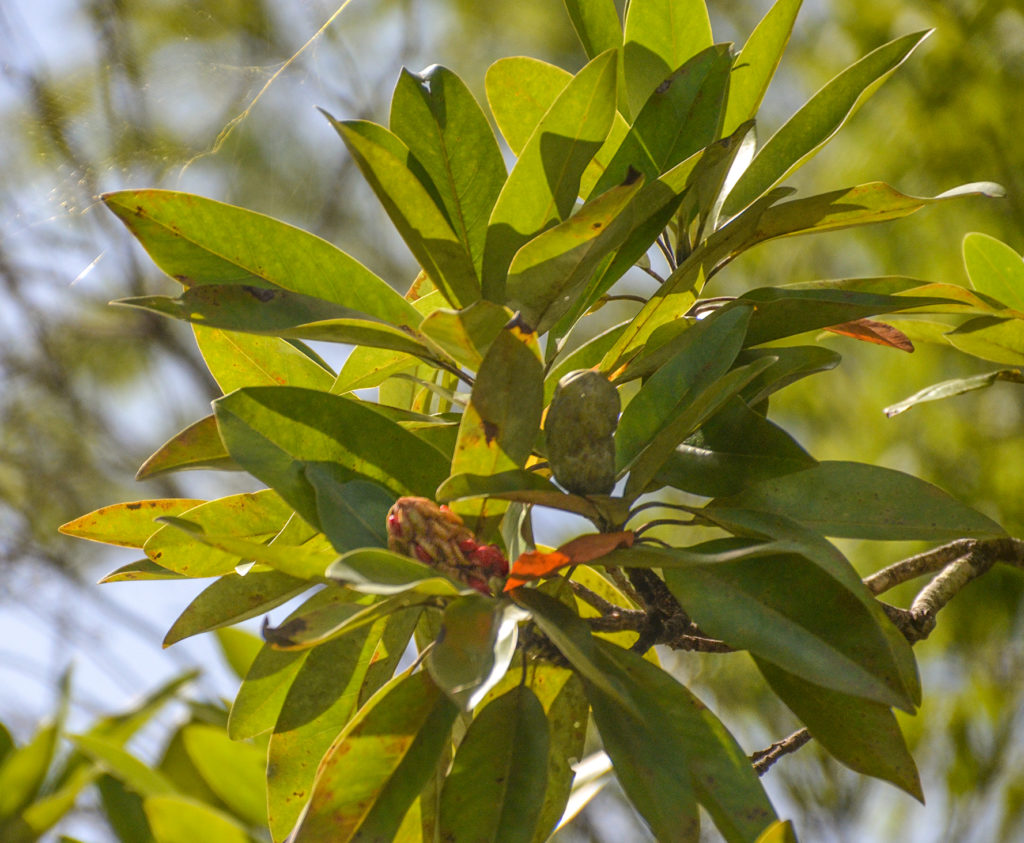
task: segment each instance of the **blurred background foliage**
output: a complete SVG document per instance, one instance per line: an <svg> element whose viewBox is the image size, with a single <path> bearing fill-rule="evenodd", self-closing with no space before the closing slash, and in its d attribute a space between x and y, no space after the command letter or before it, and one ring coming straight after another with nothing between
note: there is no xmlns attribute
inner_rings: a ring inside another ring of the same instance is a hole
<svg viewBox="0 0 1024 843"><path fill-rule="evenodd" d="M121 563L106 547L89 554L54 528L74 516L117 500L182 495L208 498L235 491L231 475L193 474L132 484L135 468L165 439L202 414L215 391L185 326L106 306L108 299L170 290L169 285L96 198L104 190L149 186L188 190L268 213L332 240L403 289L414 266L315 105L338 115L386 121L391 89L403 64L415 70L438 61L457 71L481 99L485 67L503 55L529 54L576 70L584 61L560 1L354 0L326 28L339 3L318 0L9 0L0 5L1 283L0 528L0 718L23 738L52 703L58 678L72 659L79 665L73 706L83 715L109 709L196 659L216 674L213 651L157 652L174 609L151 605L142 583L95 587L97 576ZM804 4L793 41L765 103L762 140L829 78L874 47L912 30L935 27L937 31L794 182L818 192L881 179L910 194L931 195L968 181L996 180L1008 189L1004 200L962 199L880 227L770 243L741 258L715 283L714 294L734 294L751 285L890 273L965 284L959 244L967 231L983 231L1024 250L1024 4L1019 0L816 0ZM992 841L1024 838L1024 646L1021 577L998 569L974 584L941 614L938 631L918 648L926 692L921 715L904 721L929 799L926 809L888 787L847 773L812 745L769 772L769 786L782 815L793 814L805 840ZM816 457L869 461L915 473L981 508L1019 536L1024 534L1024 392L1009 383L885 419L881 409L933 382L995 368L945 349L921 348L911 355L830 336L823 341L844 353L843 366L791 394L775 411ZM768 707L746 658L685 654L672 658L752 751L794 730L790 714ZM644 833L609 792L564 840L642 840ZM741 44L770 3L709 0L716 37ZM848 544L843 547L865 574L920 548L908 544ZM201 692L224 695L222 669Z"/></svg>

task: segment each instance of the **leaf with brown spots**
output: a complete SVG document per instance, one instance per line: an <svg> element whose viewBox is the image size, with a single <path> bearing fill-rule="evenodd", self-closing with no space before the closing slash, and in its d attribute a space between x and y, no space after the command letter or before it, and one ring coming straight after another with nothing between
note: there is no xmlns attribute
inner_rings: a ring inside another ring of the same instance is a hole
<svg viewBox="0 0 1024 843"><path fill-rule="evenodd" d="M154 499L116 504L101 508L64 524L58 528L61 533L92 541L126 547L141 548L154 533L162 527L154 519L165 516L176 516L206 502L198 499Z"/></svg>

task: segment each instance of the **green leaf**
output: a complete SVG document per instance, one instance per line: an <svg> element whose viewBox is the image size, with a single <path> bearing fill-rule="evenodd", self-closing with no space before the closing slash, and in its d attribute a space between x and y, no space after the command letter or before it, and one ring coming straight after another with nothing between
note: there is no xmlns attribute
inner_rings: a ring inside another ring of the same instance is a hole
<svg viewBox="0 0 1024 843"><path fill-rule="evenodd" d="M244 630L227 627L215 629L215 636L225 661L232 671L240 680L244 679L249 670L263 643L258 637Z"/></svg>
<svg viewBox="0 0 1024 843"><path fill-rule="evenodd" d="M975 232L965 235L963 242L963 257L972 288L995 298L1018 311L1024 311L1024 259L1008 245L988 235Z"/></svg>
<svg viewBox="0 0 1024 843"><path fill-rule="evenodd" d="M664 80L700 51L712 45L712 32L704 0L634 0L628 6L624 27L623 68L627 102L623 104L634 115L639 114L649 97Z"/></svg>
<svg viewBox="0 0 1024 843"><path fill-rule="evenodd" d="M539 432L542 408L544 374L535 333L515 319L496 337L483 360L470 394L470 402L463 414L451 466L451 474L469 473L487 475L523 467ZM494 520L506 510L504 503L483 501L456 505L455 510L478 537L485 539L496 525Z"/></svg>
<svg viewBox="0 0 1024 843"><path fill-rule="evenodd" d="M293 338L373 346L431 358L431 351L410 332L419 319L396 327L328 301L290 292L245 285L211 285L188 288L177 298L161 296L146 296L117 300L114 304L140 309L214 328Z"/></svg>
<svg viewBox="0 0 1024 843"><path fill-rule="evenodd" d="M143 799L127 788L117 779L109 775L103 775L96 781L104 818L116 835L119 843L153 843L153 836L143 808Z"/></svg>
<svg viewBox="0 0 1024 843"><path fill-rule="evenodd" d="M875 620L885 639L892 663L896 666L908 699L915 705L921 705L921 689L916 662L910 645L904 636L887 617L879 602L863 583L860 576L846 558L829 542L818 534L781 515L745 510L705 507L701 512L701 517L735 535L786 543L804 558L814 563L845 587L855 597Z"/></svg>
<svg viewBox="0 0 1024 843"><path fill-rule="evenodd" d="M443 210L434 200L438 191L404 142L386 128L365 120L339 121L323 112L342 138L350 153L408 247L431 280L453 307L466 306L481 296L473 257L453 229Z"/></svg>
<svg viewBox="0 0 1024 843"><path fill-rule="evenodd" d="M814 562L796 552L761 555L762 548L754 546L754 553L732 560L664 568L665 581L675 596L706 633L767 659L808 681L856 696L913 711L912 705L878 617L867 609L860 597ZM699 546L696 550L745 549L746 540L727 539Z"/></svg>
<svg viewBox="0 0 1024 843"><path fill-rule="evenodd" d="M543 706L529 687L522 685L499 697L483 708L473 721L461 743L441 793L440 820L441 839L455 843L489 840L511 843L531 843L544 799L548 759L548 723Z"/></svg>
<svg viewBox="0 0 1024 843"><path fill-rule="evenodd" d="M326 840L342 843L353 840L389 840L393 838L405 813L427 781L448 741L449 731L459 711L437 687L425 671L397 678L371 699L333 744L321 763L308 809L294 835L294 843L319 843Z"/></svg>
<svg viewBox="0 0 1024 843"><path fill-rule="evenodd" d="M885 415L890 418L903 412L918 404L952 397L972 391L989 387L998 381L1007 381L1015 383L1024 383L1024 373L1015 369L1003 369L969 377L953 379L934 384L895 404L889 406L884 409Z"/></svg>
<svg viewBox="0 0 1024 843"><path fill-rule="evenodd" d="M318 764L338 734L355 714L359 701L359 692L383 629L384 621L379 621L341 637L332 639L310 651L291 684L280 710L269 745L266 778L270 829L274 839L283 839L291 832L312 792ZM373 598L359 597L358 602L369 603Z"/></svg>
<svg viewBox="0 0 1024 843"><path fill-rule="evenodd" d="M771 208L762 216L750 244L781 237L837 230L856 226L872 224L906 217L928 205L963 196L979 196L998 197L1005 194L999 185L989 182L965 184L933 197L919 197L906 195L882 182L871 182L783 203Z"/></svg>
<svg viewBox="0 0 1024 843"><path fill-rule="evenodd" d="M534 58L518 56L499 59L488 68L485 78L485 88L489 105L502 135L514 155L519 156L547 111L573 78L571 73L555 65Z"/></svg>
<svg viewBox="0 0 1024 843"><path fill-rule="evenodd" d="M795 346L793 347L771 347L763 349L745 349L737 356L736 363L742 366L759 359L770 358L775 361L743 389L742 397L752 408L775 392L804 377L835 368L841 360L841 356L833 350L817 346Z"/></svg>
<svg viewBox="0 0 1024 843"><path fill-rule="evenodd" d="M426 316L419 329L422 334L427 337L460 364L474 371L478 370L484 356L495 338L513 315L508 309L485 300L479 300L460 312L437 308Z"/></svg>
<svg viewBox="0 0 1024 843"><path fill-rule="evenodd" d="M311 587L312 583L274 570L266 571L253 570L242 576L233 572L219 578L196 596L172 625L163 642L166 647L193 635L229 626L259 615L283 603Z"/></svg>
<svg viewBox="0 0 1024 843"><path fill-rule="evenodd" d="M588 518L600 518L600 509L586 497L564 493L549 480L533 472L522 470L513 470L491 475L457 474L445 481L437 490L437 501L444 502L475 497L489 497L503 500L535 504L578 514Z"/></svg>
<svg viewBox="0 0 1024 843"><path fill-rule="evenodd" d="M392 99L390 118L391 129L423 167L439 196L447 218L479 273L489 216L507 175L503 159L487 118L463 81L453 72L443 66L433 65L417 75L403 70Z"/></svg>
<svg viewBox="0 0 1024 843"><path fill-rule="evenodd" d="M593 58L607 50L621 46L622 42L622 26L613 0L565 0L565 5L575 30L588 57Z"/></svg>
<svg viewBox="0 0 1024 843"><path fill-rule="evenodd" d="M172 437L144 462L136 474L136 480L145 480L171 471L194 469L217 469L236 470L240 467L233 461L224 446L214 416L210 415L192 424Z"/></svg>
<svg viewBox="0 0 1024 843"><path fill-rule="evenodd" d="M225 394L243 386L268 385L285 385L300 386L328 391L335 376L290 343L280 338L226 331L195 325L193 329L199 349L212 375Z"/></svg>
<svg viewBox="0 0 1024 843"><path fill-rule="evenodd" d="M736 301L755 305L744 345L752 346L822 328L871 316L919 307L930 304L943 304L945 299L900 296L834 289L792 289L766 287L750 290Z"/></svg>
<svg viewBox="0 0 1024 843"><path fill-rule="evenodd" d="M342 394L359 389L378 387L393 374L418 365L420 361L408 353L385 348L377 348L363 345L355 347L347 358L330 390L334 394Z"/></svg>
<svg viewBox="0 0 1024 843"><path fill-rule="evenodd" d="M1000 363L1019 366L1024 364L1024 321L1017 319L1003 319L993 316L980 316L969 320L952 330L945 330L939 337L963 352L982 359Z"/></svg>
<svg viewBox="0 0 1024 843"><path fill-rule="evenodd" d="M600 666L619 684L626 687L637 711L622 707L589 682L586 686L597 726L623 789L659 840L698 840L700 827L695 801L702 803L727 841L751 841L777 817L745 753L717 718L684 687L664 671L634 653L601 640L597 644Z"/></svg>
<svg viewBox="0 0 1024 843"><path fill-rule="evenodd" d="M56 750L59 730L57 725L52 723L39 728L29 742L22 746L9 750L0 765L0 820L6 820L16 815L36 798L42 786Z"/></svg>
<svg viewBox="0 0 1024 843"><path fill-rule="evenodd" d="M101 578L97 583L101 584L126 581L137 581L171 579L183 579L181 575L166 569L152 562L147 557L120 567Z"/></svg>
<svg viewBox="0 0 1024 843"><path fill-rule="evenodd" d="M879 47L842 72L822 88L785 124L762 147L727 197L722 211L725 216L736 214L780 182L814 155L842 126L860 103L873 93L931 32L925 31L904 36Z"/></svg>
<svg viewBox="0 0 1024 843"><path fill-rule="evenodd" d="M440 635L428 654L426 664L434 680L461 709L469 711L476 707L490 689L501 680L509 666L518 640L517 623L525 617L522 611L507 601L497 602L492 598L472 593L451 602L445 607Z"/></svg>
<svg viewBox="0 0 1024 843"><path fill-rule="evenodd" d="M644 182L632 172L626 182L585 203L579 211L564 222L543 232L520 248L512 261L506 283L506 295L509 308L520 312L525 323L533 327L539 336L544 334L566 313L574 307L601 261L620 246L630 232L634 222L633 214L625 212L642 187Z"/></svg>
<svg viewBox="0 0 1024 843"><path fill-rule="evenodd" d="M316 493L318 517L321 527L334 548L340 553L362 547L387 547L386 517L395 500L395 496L377 484L363 481L338 482L330 468L322 465L307 465L304 474Z"/></svg>
<svg viewBox="0 0 1024 843"><path fill-rule="evenodd" d="M625 709L632 711L635 704L614 678L610 678L599 664L595 638L591 633L589 626L567 605L535 588L519 587L508 595L519 605L528 610L539 629L558 649L584 681L600 689L602 693Z"/></svg>
<svg viewBox="0 0 1024 843"><path fill-rule="evenodd" d="M386 549L368 548L346 552L327 568L326 576L356 591L366 594L391 595L411 591L426 595L451 596L467 590L466 586L455 582L426 564Z"/></svg>
<svg viewBox="0 0 1024 843"><path fill-rule="evenodd" d="M145 814L152 831L154 843L194 843L198 840L216 840L220 843L252 843L252 838L239 823L226 814L198 801L180 796L148 796L143 803Z"/></svg>
<svg viewBox="0 0 1024 843"><path fill-rule="evenodd" d="M181 514L207 502L197 499L168 498L121 503L101 508L64 524L58 528L61 533L93 541L125 547L142 548L148 539L161 528L156 519L163 516L173 516Z"/></svg>
<svg viewBox="0 0 1024 843"><path fill-rule="evenodd" d="M183 729L183 741L190 759L206 783L217 796L235 815L251 825L258 827L264 826L267 820L265 777L266 755L264 750L255 744L232 741L221 727L202 724L190 724Z"/></svg>
<svg viewBox="0 0 1024 843"><path fill-rule="evenodd" d="M137 237L161 269L187 287L210 284L238 284L270 289L278 288L326 300L397 325L417 323L417 311L390 286L342 251L319 237L263 215L195 195L166 190L128 190L103 195L104 202Z"/></svg>
<svg viewBox="0 0 1024 843"><path fill-rule="evenodd" d="M644 492L656 477L661 468L681 443L746 387L759 374L767 369L773 362L769 357L732 370L712 383L684 407L676 407L676 413L643 450L629 468L629 475L624 496L631 501Z"/></svg>
<svg viewBox="0 0 1024 843"><path fill-rule="evenodd" d="M701 429L677 448L658 473L657 481L681 490L707 497L725 496L741 492L746 486L759 481L805 469L817 462L787 433L760 414L752 410L740 398L734 398L718 413L702 425Z"/></svg>
<svg viewBox="0 0 1024 843"><path fill-rule="evenodd" d="M576 75L547 111L530 136L499 196L489 222L483 269L483 293L485 298L500 304L505 300L505 279L510 262L518 249L546 228L568 217L578 196L582 174L608 134L615 113L616 91L616 53L609 51L594 59Z"/></svg>
<svg viewBox="0 0 1024 843"><path fill-rule="evenodd" d="M259 735L271 730L274 726L289 689L310 651L280 651L264 645L254 660L232 704L227 726L227 731L232 740L241 740ZM284 623L313 606L320 605L326 599L322 591L308 600L286 619ZM338 599L334 592L333 588L330 593L331 599Z"/></svg>
<svg viewBox="0 0 1024 843"><path fill-rule="evenodd" d="M922 802L924 798L917 770L893 713L885 705L814 685L756 656L755 662L772 689L807 727L813 737L839 761L859 773L890 781Z"/></svg>
<svg viewBox="0 0 1024 843"><path fill-rule="evenodd" d="M718 138L722 103L727 89L732 59L727 45L716 45L703 49L665 77L650 95L594 189L597 193L605 190L622 178L622 173L633 167L652 180L709 146Z"/></svg>
<svg viewBox="0 0 1024 843"><path fill-rule="evenodd" d="M616 468L621 471L631 465L657 434L662 430L712 384L728 372L742 345L747 326L752 314L752 308L736 307L722 310L692 325L663 350L672 354L659 368L651 374L623 411L615 434Z"/></svg>
<svg viewBox="0 0 1024 843"><path fill-rule="evenodd" d="M798 843L796 835L791 821L785 821L779 820L768 827L757 839L756 843Z"/></svg>
<svg viewBox="0 0 1024 843"><path fill-rule="evenodd" d="M258 492L233 495L200 504L181 513L180 517L200 533L218 537L231 537L259 542L270 539L280 531L292 513L291 509L273 490L262 490ZM215 546L198 544L194 534L166 524L150 536L143 548L147 556L155 563L185 576L198 578L230 574L240 562L240 556L221 550Z"/></svg>
<svg viewBox="0 0 1024 843"><path fill-rule="evenodd" d="M448 474L448 461L430 445L368 407L352 399L294 387L253 387L240 390L215 401L214 408L225 444L235 460L258 479L272 487L312 525L318 522L316 491L301 469L311 463L332 462L354 478L375 482L397 495L432 496L438 485Z"/></svg>
<svg viewBox="0 0 1024 843"><path fill-rule="evenodd" d="M759 483L734 496L711 501L710 508L754 509L785 516L824 535L877 540L915 540L946 541L966 537L986 538L1004 536L1005 532L997 523L954 499L937 487L904 473L874 465L837 461L825 461L810 469Z"/></svg>
<svg viewBox="0 0 1024 843"><path fill-rule="evenodd" d="M159 772L127 752L118 744L93 735L82 734L67 736L74 746L141 796L169 795L177 792L173 784Z"/></svg>
<svg viewBox="0 0 1024 843"><path fill-rule="evenodd" d="M722 133L728 134L745 121L755 117L789 40L795 20L801 5L801 0L777 0L757 25L734 61L729 84L729 92Z"/></svg>

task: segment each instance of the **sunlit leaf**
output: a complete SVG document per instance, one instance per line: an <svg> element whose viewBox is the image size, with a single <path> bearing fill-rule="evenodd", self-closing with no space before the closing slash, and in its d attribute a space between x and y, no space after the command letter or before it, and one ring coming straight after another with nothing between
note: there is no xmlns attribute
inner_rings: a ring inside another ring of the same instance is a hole
<svg viewBox="0 0 1024 843"><path fill-rule="evenodd" d="M965 236L963 243L963 258L971 284L974 289L991 296L1019 311L1024 311L1024 261L1018 253L1005 243L985 234L974 232Z"/></svg>
<svg viewBox="0 0 1024 843"><path fill-rule="evenodd" d="M212 375L225 394L243 386L266 385L293 385L329 391L334 378L333 373L317 363L300 350L283 339L217 329L194 325L193 329L199 349Z"/></svg>
<svg viewBox="0 0 1024 843"><path fill-rule="evenodd" d="M215 411L226 446L234 458L256 477L279 492L307 521L316 525L318 517L315 489L298 469L311 463L330 462L354 478L376 482L396 495L416 495L432 497L437 486L448 474L449 464L438 451L370 408L348 398L294 387L253 387L240 390L215 402Z"/></svg>
<svg viewBox="0 0 1024 843"><path fill-rule="evenodd" d="M518 56L499 59L488 68L485 79L485 87L489 105L503 137L514 155L519 156L543 116L573 78L571 73L555 65L534 58Z"/></svg>
<svg viewBox="0 0 1024 843"><path fill-rule="evenodd" d="M498 198L489 222L483 269L483 293L485 298L502 304L505 299L505 277L514 254L520 247L549 226L568 217L578 196L582 173L607 136L615 111L616 93L616 53L609 51L594 59L572 79L537 125L523 149Z"/></svg>
<svg viewBox="0 0 1024 843"><path fill-rule="evenodd" d="M224 660L239 680L244 679L262 646L263 642L255 635L244 630L228 627L215 629L215 636Z"/></svg>
<svg viewBox="0 0 1024 843"><path fill-rule="evenodd" d="M416 310L381 279L327 241L270 217L195 195L163 190L128 190L103 195L104 202L137 237L161 269L187 287L209 284L237 284L269 289L278 288L331 301L397 325L416 323Z"/></svg>
<svg viewBox="0 0 1024 843"><path fill-rule="evenodd" d="M417 75L404 69L395 90L390 111L390 128L406 145L426 172L441 201L441 205L455 233L466 249L475 268L479 271L489 216L506 177L505 165L489 123L464 82L448 68L432 65Z"/></svg>
<svg viewBox="0 0 1024 843"><path fill-rule="evenodd" d="M195 723L187 726L183 729L183 741L190 759L211 790L229 807L234 814L251 825L259 827L265 824L267 819L265 778L266 752L255 744L232 741L221 727Z"/></svg>
<svg viewBox="0 0 1024 843"><path fill-rule="evenodd" d="M511 311L492 302L481 300L460 311L436 309L426 316L419 330L459 363L474 371L478 370L484 356L494 340L513 315Z"/></svg>
<svg viewBox="0 0 1024 843"><path fill-rule="evenodd" d="M801 5L801 0L777 0L757 25L734 60L722 133L729 134L740 124L756 115L790 37L796 17Z"/></svg>
<svg viewBox="0 0 1024 843"><path fill-rule="evenodd" d="M980 316L972 319L945 334L946 341L963 352L982 359L1010 365L1024 365L1024 320L1016 319L1003 319L993 316Z"/></svg>
<svg viewBox="0 0 1024 843"><path fill-rule="evenodd" d="M145 814L152 832L154 843L193 843L197 840L209 839L224 843L251 843L251 838L244 827L230 816L203 803L186 797L156 795L147 797L143 803Z"/></svg>
<svg viewBox="0 0 1024 843"><path fill-rule="evenodd" d="M637 115L657 87L670 75L701 50L712 45L712 34L706 6L703 0L633 0L628 7L624 24L623 68L627 102L622 104L629 114Z"/></svg>
<svg viewBox="0 0 1024 843"><path fill-rule="evenodd" d="M221 469L236 470L240 468L229 455L221 439L215 417L210 415L192 424L172 437L144 462L136 474L136 480L144 480L172 471L194 469Z"/></svg>
<svg viewBox="0 0 1024 843"><path fill-rule="evenodd" d="M386 128L364 120L336 120L324 112L341 137L360 170L377 196L398 232L431 280L453 306L466 306L481 296L473 259L465 243L461 241L435 199L437 188L429 191L430 178L402 140Z"/></svg>
<svg viewBox="0 0 1024 843"><path fill-rule="evenodd" d="M64 534L117 546L142 548L148 539L162 527L154 520L160 517L178 515L206 502L198 499L170 498L121 503L103 507L64 524L57 528Z"/></svg>
<svg viewBox="0 0 1024 843"><path fill-rule="evenodd" d="M785 124L762 147L726 199L723 214L731 217L776 185L815 154L842 126L860 103L874 92L878 87L911 53L931 32L925 31L904 36L879 47L839 74L822 88Z"/></svg>
<svg viewBox="0 0 1024 843"><path fill-rule="evenodd" d="M310 803L294 835L294 843L320 843L325 840L343 843L353 840L391 840L398 828L406 811L426 783L448 739L448 733L459 709L433 683L428 673L422 671L398 678L381 690L360 712L333 744L320 765Z"/></svg>

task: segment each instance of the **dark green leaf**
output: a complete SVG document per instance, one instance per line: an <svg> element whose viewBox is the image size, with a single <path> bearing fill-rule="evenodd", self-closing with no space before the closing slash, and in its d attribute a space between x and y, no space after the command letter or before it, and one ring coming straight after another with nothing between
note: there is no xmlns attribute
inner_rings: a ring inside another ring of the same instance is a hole
<svg viewBox="0 0 1024 843"><path fill-rule="evenodd" d="M457 474L445 481L437 490L437 500L443 502L474 497L491 497L503 500L530 503L571 512L590 518L598 518L601 512L594 503L586 497L568 494L562 491L549 480L532 471L514 470L491 475Z"/></svg>
<svg viewBox="0 0 1024 843"><path fill-rule="evenodd" d="M532 841L545 794L548 757L548 723L543 706L529 686L521 685L499 697L483 708L473 721L461 743L442 791L440 805L440 839L454 843L474 843L483 840L523 843Z"/></svg>
<svg viewBox="0 0 1024 843"><path fill-rule="evenodd" d="M438 484L448 475L448 462L438 451L373 410L352 399L294 387L256 387L240 390L215 402L215 412L226 447L238 463L258 479L277 490L309 523L318 523L316 492L301 470L310 463L331 462L351 474L351 479L364 479L375 482L397 495L433 496Z"/></svg>
<svg viewBox="0 0 1024 843"><path fill-rule="evenodd" d="M240 468L231 458L223 444L214 416L210 415L192 424L172 437L144 462L136 475L136 480L144 480L172 471L194 469L211 469L236 470Z"/></svg>
<svg viewBox="0 0 1024 843"><path fill-rule="evenodd" d="M764 194L813 156L841 127L852 114L859 103L872 94L878 87L911 53L931 32L925 31L904 36L878 48L842 72L822 88L784 125L762 147L727 197L723 211L727 217L735 214Z"/></svg>
<svg viewBox="0 0 1024 843"><path fill-rule="evenodd" d="M827 461L807 470L765 481L750 487L739 495L714 501L708 506L736 509L754 509L786 516L824 535L879 540L923 540L946 541L966 537L982 538L1004 536L1006 532L992 520L959 502L937 487L906 474L878 466L849 462Z"/></svg>
<svg viewBox="0 0 1024 843"><path fill-rule="evenodd" d="M345 843L352 840L392 840L406 812L426 783L442 752L458 710L431 680L429 674L421 672L396 678L368 703L333 744L321 763L308 809L294 835L294 843Z"/></svg>
<svg viewBox="0 0 1024 843"><path fill-rule="evenodd" d="M815 464L815 460L787 433L758 413L753 411L739 398L734 398L718 413L702 425L701 430L678 447L657 475L657 481L694 494L710 497L737 494L748 485L766 479L805 469Z"/></svg>
<svg viewBox="0 0 1024 843"><path fill-rule="evenodd" d="M338 121L324 112L340 136L408 247L431 280L453 307L466 306L480 297L479 283L474 265L474 260L466 245L453 230L444 212L435 201L438 191L403 141L386 128L364 120Z"/></svg>
<svg viewBox="0 0 1024 843"><path fill-rule="evenodd" d="M416 323L416 310L381 279L339 249L319 237L263 215L195 195L163 190L130 190L103 195L105 203L137 237L161 269L187 287L209 284L237 284L269 289L278 288L326 300L397 325Z"/></svg>
<svg viewBox="0 0 1024 843"><path fill-rule="evenodd" d="M600 640L597 645L600 666L618 683L627 689L637 711L622 707L589 682L587 692L606 751L611 756L619 782L659 840L698 840L700 828L695 801L702 803L727 841L753 841L776 815L746 755L718 719L693 695L666 672L629 651Z"/></svg>
<svg viewBox="0 0 1024 843"><path fill-rule="evenodd" d="M781 553L774 555L750 555L735 560L665 568L665 580L674 594L704 632L769 660L807 680L848 694L913 711L913 704L905 690L903 680L878 617L867 609L859 595L840 583L816 563L797 553ZM745 548L744 540L729 539L698 548Z"/></svg>
<svg viewBox="0 0 1024 843"><path fill-rule="evenodd" d="M537 125L522 151L496 203L489 222L483 269L483 297L501 304L505 299L505 277L514 254L523 245L549 226L568 217L579 193L582 173L607 136L615 113L616 91L616 53L609 51L594 59L574 77Z"/></svg>
<svg viewBox="0 0 1024 843"><path fill-rule="evenodd" d="M722 310L688 328L678 338L664 349L672 354L646 381L622 412L615 436L617 469L622 470L629 466L659 432L709 386L728 372L742 345L752 308L737 307Z"/></svg>
<svg viewBox="0 0 1024 843"><path fill-rule="evenodd" d="M355 590L366 594L389 595L412 591L426 595L452 596L467 589L464 585L456 583L426 564L386 549L368 548L355 550L345 553L327 568L326 576Z"/></svg>
<svg viewBox="0 0 1024 843"><path fill-rule="evenodd" d="M797 346L793 347L772 347L761 349L743 349L735 360L738 365L745 365L758 359L774 358L774 362L745 387L742 396L749 406L754 407L775 392L804 377L834 368L839 364L842 356L833 350L817 346Z"/></svg>
<svg viewBox="0 0 1024 843"><path fill-rule="evenodd" d="M907 748L895 717L887 706L812 684L756 656L755 663L773 690L807 727L813 737L838 760L857 772L890 781L922 802L924 798L915 764Z"/></svg>
<svg viewBox="0 0 1024 843"><path fill-rule="evenodd" d="M387 547L386 519L388 511L395 501L395 496L377 484L360 481L338 482L328 463L305 466L304 474L316 493L318 517L321 527L334 548L340 553L362 547Z"/></svg>
<svg viewBox="0 0 1024 843"><path fill-rule="evenodd" d="M489 123L473 96L460 78L447 68L434 65L418 75L403 70L393 96L390 117L391 130L402 140L425 171L440 197L447 218L478 272L481 264L488 219L506 177L505 165Z"/></svg>
<svg viewBox="0 0 1024 843"><path fill-rule="evenodd" d="M504 675L512 658L518 638L517 623L525 617L521 610L506 601L497 602L492 598L472 593L451 602L445 608L440 635L427 657L427 667L437 685L463 710L472 710Z"/></svg>

